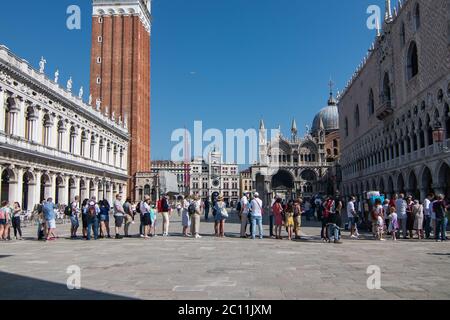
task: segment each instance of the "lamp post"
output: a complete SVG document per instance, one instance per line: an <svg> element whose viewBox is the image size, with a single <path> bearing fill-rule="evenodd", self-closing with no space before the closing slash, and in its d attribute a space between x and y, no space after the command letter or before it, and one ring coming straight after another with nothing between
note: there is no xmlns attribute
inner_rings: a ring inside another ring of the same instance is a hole
<svg viewBox="0 0 450 320"><path fill-rule="evenodd" d="M445 132L439 120L436 120L433 130L433 141L437 144L438 144L440 151L446 152L450 151L449 150L447 146L444 146L444 140Z"/></svg>

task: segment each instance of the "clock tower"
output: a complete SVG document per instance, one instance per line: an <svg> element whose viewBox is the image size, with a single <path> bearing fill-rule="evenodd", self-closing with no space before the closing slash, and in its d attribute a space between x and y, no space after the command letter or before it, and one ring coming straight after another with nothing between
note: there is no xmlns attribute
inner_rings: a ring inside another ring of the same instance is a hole
<svg viewBox="0 0 450 320"><path fill-rule="evenodd" d="M127 126L131 137L128 158L130 180L128 190L134 192L136 172L150 172L150 47L151 25L151 0L93 0L91 67L90 91L92 96L93 105L100 106L101 112L107 116L122 120Z"/></svg>

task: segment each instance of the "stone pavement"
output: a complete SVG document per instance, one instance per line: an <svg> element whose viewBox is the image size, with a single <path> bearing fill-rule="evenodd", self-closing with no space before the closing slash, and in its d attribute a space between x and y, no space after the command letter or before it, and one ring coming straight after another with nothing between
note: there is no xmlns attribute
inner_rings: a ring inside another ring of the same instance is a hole
<svg viewBox="0 0 450 320"><path fill-rule="evenodd" d="M172 236L167 238L159 237L146 241L139 238L116 240L87 241L63 239L48 243L35 241L35 227L25 229L25 235L29 240L0 243L0 299L178 299L197 300L214 299L251 300L296 299L450 299L450 243L436 243L432 241L394 241L379 242L371 240L349 240L345 236L343 245L325 244L320 241L318 224L304 222L303 232L305 236L302 241L258 240L238 239L239 226L235 218L225 226L229 237L222 239L212 237L213 223L202 223L203 239L187 239L180 237L181 227L180 218L175 215L171 225ZM66 285L68 276L67 268L75 264L81 268L81 290L68 290ZM371 290L367 288L367 268L372 265L380 266L381 272L381 290ZM59 225L60 235L69 235L68 226ZM133 232L137 234L138 224L133 226Z"/></svg>

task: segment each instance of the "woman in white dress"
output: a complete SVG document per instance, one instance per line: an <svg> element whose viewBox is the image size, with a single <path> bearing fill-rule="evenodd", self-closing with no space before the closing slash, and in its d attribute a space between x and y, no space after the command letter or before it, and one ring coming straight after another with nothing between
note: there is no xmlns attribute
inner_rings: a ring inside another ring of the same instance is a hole
<svg viewBox="0 0 450 320"><path fill-rule="evenodd" d="M183 235L186 237L190 237L191 235L189 232L191 224L189 213L189 209L190 203L189 199L183 199L181 200L182 206L182 217Z"/></svg>

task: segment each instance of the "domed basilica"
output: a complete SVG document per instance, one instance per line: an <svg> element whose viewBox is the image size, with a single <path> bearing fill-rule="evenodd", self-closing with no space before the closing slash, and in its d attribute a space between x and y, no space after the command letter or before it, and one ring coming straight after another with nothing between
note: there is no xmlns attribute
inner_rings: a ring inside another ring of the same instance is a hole
<svg viewBox="0 0 450 320"><path fill-rule="evenodd" d="M268 142L264 120L260 121L259 136L259 162L250 168L253 182L253 189L259 193L268 204L275 195L286 199L309 198L317 194L333 194L338 190L339 178L338 161L340 152L339 129L339 117L337 103L331 92L327 105L315 117L311 129L307 126L307 131L304 137L299 137L297 124L295 118L292 122L290 138L284 137L279 130Z"/></svg>

